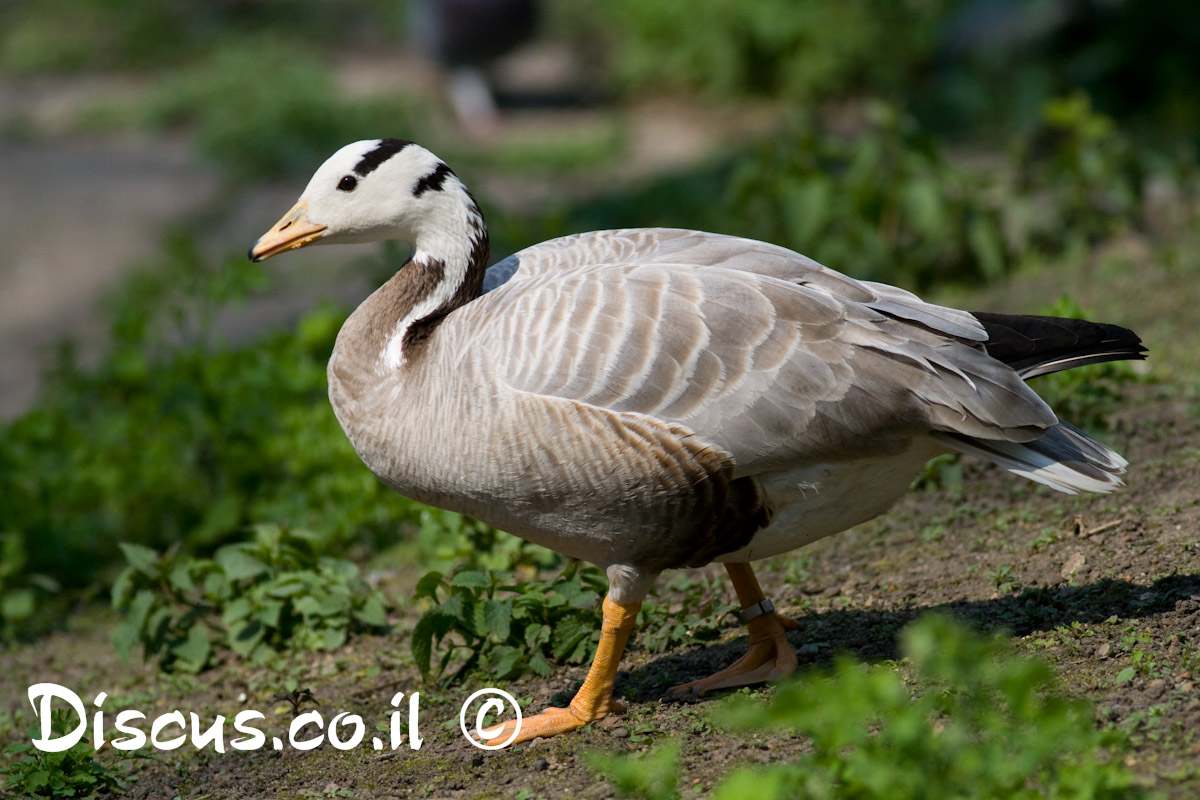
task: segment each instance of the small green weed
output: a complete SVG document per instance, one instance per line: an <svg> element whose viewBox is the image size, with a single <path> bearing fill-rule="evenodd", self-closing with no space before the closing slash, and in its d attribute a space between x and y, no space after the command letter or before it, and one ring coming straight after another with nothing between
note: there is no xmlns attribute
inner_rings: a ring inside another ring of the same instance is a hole
<svg viewBox="0 0 1200 800"><path fill-rule="evenodd" d="M998 593L1002 595L1014 593L1020 586L1020 582L1013 576L1014 565L1010 564L1002 564L988 574L988 576L994 584Z"/></svg>
<svg viewBox="0 0 1200 800"><path fill-rule="evenodd" d="M644 605L637 624L638 642L650 652L664 652L689 643L716 639L725 628L724 619L735 607L726 597L726 582L720 579L711 579L693 572L676 572L661 590L656 588Z"/></svg>
<svg viewBox="0 0 1200 800"><path fill-rule="evenodd" d="M357 566L346 560L316 555L313 536L303 531L287 531L275 525L257 526L253 541L223 546L208 560L170 553L163 555L135 543L121 546L130 565L120 574L112 590L113 607L128 612L115 633L115 643L122 655L128 657L134 644L141 644L146 657L157 656L163 669L196 672L212 664L221 649L252 661L263 661L286 649L332 650L342 645L354 629L379 631L387 627L387 599L361 579Z"/></svg>
<svg viewBox="0 0 1200 800"><path fill-rule="evenodd" d="M768 703L745 697L733 697L717 715L725 724L741 730L778 729L810 738L813 749L793 762L735 769L717 786L712 795L722 800L752 796L763 800L795 797L905 800L928 797L1015 798L1125 798L1145 796L1118 755L1126 742L1116 731L1097 731L1090 707L1059 692L1049 666L1038 660L1016 658L1001 641L984 639L948 619L933 616L910 625L902 634L902 652L917 674L914 690L892 666L868 666L843 658L829 674L807 675L777 687ZM589 765L628 795L659 800L676 797L678 746L665 742L644 756L590 756Z"/></svg>
<svg viewBox="0 0 1200 800"><path fill-rule="evenodd" d="M603 571L574 561L554 579L512 583L513 574L496 570L467 570L448 577L437 571L425 574L418 582L413 600L428 599L432 604L415 626L412 635L412 650L415 662L423 675L451 685L474 669L499 679L512 679L529 672L541 675L549 674L550 662L583 664L593 656L601 625L600 602L608 588ZM447 672L457 662L457 668L451 674ZM434 659L435 648L440 656Z"/></svg>
<svg viewBox="0 0 1200 800"><path fill-rule="evenodd" d="M0 770L0 775L8 775L3 788L14 797L33 798L86 798L115 795L125 789L122 780L108 767L93 758L94 750L87 744L86 739L66 750L59 752L46 752L36 749L30 742L16 742L8 745L4 750L5 755L22 757ZM51 717L51 729L57 737L69 733L76 721L73 715L64 710L56 710ZM36 724L29 729L28 738L32 740L42 736Z"/></svg>

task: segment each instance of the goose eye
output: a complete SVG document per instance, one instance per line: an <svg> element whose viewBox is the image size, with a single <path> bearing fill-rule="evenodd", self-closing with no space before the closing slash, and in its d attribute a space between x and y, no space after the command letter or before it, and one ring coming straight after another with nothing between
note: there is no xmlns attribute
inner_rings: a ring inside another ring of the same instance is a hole
<svg viewBox="0 0 1200 800"><path fill-rule="evenodd" d="M357 187L357 179L351 175L345 175L340 180L337 186L338 190L347 192L352 191Z"/></svg>

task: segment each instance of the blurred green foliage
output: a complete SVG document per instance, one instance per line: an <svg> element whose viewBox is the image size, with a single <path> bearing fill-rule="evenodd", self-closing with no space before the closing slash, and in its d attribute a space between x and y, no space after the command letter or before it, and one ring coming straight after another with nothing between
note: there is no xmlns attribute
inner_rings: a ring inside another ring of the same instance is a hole
<svg viewBox="0 0 1200 800"><path fill-rule="evenodd" d="M980 183L980 177L950 165L937 144L914 120L882 102L868 105L862 131L848 138L822 131L811 119L800 122L790 134L771 141L737 166L727 194L727 213L748 225L744 235L779 243L857 277L922 286L942 280L998 278L1012 259L1004 240L1000 207Z"/></svg>
<svg viewBox="0 0 1200 800"><path fill-rule="evenodd" d="M276 525L256 525L253 540L220 547L210 560L180 554L177 546L164 554L137 544L121 544L128 565L111 588L113 608L126 613L114 636L119 654L128 659L135 644L141 645L145 658L157 657L162 669L199 672L228 652L256 663L268 663L288 649L332 650L341 646L353 630L383 631L387 625L388 600L365 583L353 561L318 555L322 537L302 530L285 530Z"/></svg>
<svg viewBox="0 0 1200 800"><path fill-rule="evenodd" d="M439 571L450 571L455 568L473 570L518 571L529 574L560 567L564 559L557 553L496 529L487 524L451 511L423 506L418 515L417 543L423 565Z"/></svg>
<svg viewBox="0 0 1200 800"><path fill-rule="evenodd" d="M905 89L920 66L931 58L945 10L953 4L947 0L840 0L836 2L796 2L792 0L695 0L681 3L676 0L617 0L603 4L603 12L614 50L613 67L619 83L643 91L696 90L729 99L751 95L770 96L801 104L843 98L856 92L897 93Z"/></svg>
<svg viewBox="0 0 1200 800"><path fill-rule="evenodd" d="M211 334L211 320L220 307L262 283L262 273L242 257L213 262L186 236L173 236L158 261L130 282L114 304L110 351L95 368L79 366L68 349L47 379L36 408L0 430L0 509L5 545L0 555L0 604L30 622L52 623L54 614L24 615L27 588L38 598L52 598L26 576L50 576L66 590L77 590L111 578L120 559L119 540L161 549L180 542L188 553L203 554L244 535L251 524L270 521L320 533L322 552L360 541L375 547L399 537L405 524L420 524L423 507L390 491L365 470L334 419L326 395L325 365L345 312L323 307L302 318L293 330L277 332L248 347L230 347Z"/></svg>
<svg viewBox="0 0 1200 800"><path fill-rule="evenodd" d="M1102 110L1134 125L1142 136L1160 142L1184 139L1195 145L1200 124L1200 102L1195 91L1195 76L1200 73L1200 8L1186 0L1105 2L949 0L700 0L688 4L667 0L616 0L573 22L607 44L609 71L618 87L649 94L689 90L732 101L766 97L812 111L825 102L840 103L866 96L882 97L917 115L923 124L943 134L1008 135L1036 127L1041 108L1053 98L1079 89L1096 98Z"/></svg>
<svg viewBox="0 0 1200 800"><path fill-rule="evenodd" d="M147 122L154 128L187 125L194 133L200 152L221 164L234 179L243 181L289 172L308 172L345 143L365 138L385 137L412 130L416 112L400 97L359 100L348 98L335 87L329 67L315 54L278 39L268 38L257 41L242 39L216 49L210 56L162 79L146 112Z"/></svg>
<svg viewBox="0 0 1200 800"><path fill-rule="evenodd" d="M813 115L800 115L785 129L739 155L684 174L661 177L642 187L587 201L569 209L538 223L537 235L581 230L662 225L732 233L778 243L855 277L890 282L915 290L950 283L977 283L996 279L1028 260L1063 256L1122 232L1152 230L1145 196L1148 179L1157 174L1173 182L1181 205L1194 209L1198 191L1194 158L1183 152L1168 156L1133 144L1108 117L1096 112L1081 94L1048 102L1041 123L999 155L979 163L953 161L942 143L896 106L878 101L863 103L856 119L836 129Z"/></svg>
<svg viewBox="0 0 1200 800"><path fill-rule="evenodd" d="M0 70L18 74L172 66L192 60L241 37L254 38L265 35L291 38L306 49L331 51L349 41L365 44L391 41L403 32L405 6L389 0L361 0L334 4L319 0L291 0L283 4L266 0L209 0L200 4L183 0L13 0L0 7ZM258 73L246 73L247 82Z"/></svg>
<svg viewBox="0 0 1200 800"><path fill-rule="evenodd" d="M890 800L942 797L1005 798L1125 798L1146 796L1119 756L1125 742L1116 731L1097 731L1090 706L1065 694L1057 685L1051 668L1042 661L1014 657L1000 640L982 638L947 618L931 616L912 624L901 635L901 650L915 673L915 686L891 665L866 666L844 657L830 673L804 675L777 686L768 702L735 696L716 716L726 725L743 730L777 728L809 739L812 749L792 761L734 769L712 791L715 798L886 798ZM588 761L598 775L612 779L626 796L663 800L676 797L678 748L668 742L643 756L591 754Z"/></svg>

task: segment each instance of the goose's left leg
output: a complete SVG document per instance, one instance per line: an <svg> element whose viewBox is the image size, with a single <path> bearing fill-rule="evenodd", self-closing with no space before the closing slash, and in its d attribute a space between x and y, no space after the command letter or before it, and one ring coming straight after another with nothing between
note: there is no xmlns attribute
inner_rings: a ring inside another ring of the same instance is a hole
<svg viewBox="0 0 1200 800"><path fill-rule="evenodd" d="M674 687L667 692L668 696L702 695L709 691L752 685L787 675L795 671L798 662L794 651L786 637L786 631L799 629L798 623L775 612L773 606L763 593L749 563L730 563L725 565L742 607L741 616L748 626L750 647L748 652L727 668L707 678Z"/></svg>
<svg viewBox="0 0 1200 800"><path fill-rule="evenodd" d="M567 708L552 707L537 715L524 718L513 744L570 731L605 717L611 712L619 712L624 709L613 697L613 687L620 660L641 606L641 601L656 575L645 576L625 568L609 568L610 590L604 601L601 634L594 659L584 682ZM487 741L498 743L507 740L516 724L516 720L511 720L487 730Z"/></svg>

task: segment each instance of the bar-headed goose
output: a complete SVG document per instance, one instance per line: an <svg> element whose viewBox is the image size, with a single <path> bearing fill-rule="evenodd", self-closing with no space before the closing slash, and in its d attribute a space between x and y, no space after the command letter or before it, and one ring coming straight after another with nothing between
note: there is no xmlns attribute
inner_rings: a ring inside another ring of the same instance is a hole
<svg viewBox="0 0 1200 800"><path fill-rule="evenodd" d="M698 692L759 682L794 670L797 661L784 633L796 624L776 614L758 585L748 562L789 551L883 513L906 489L930 457L949 451L970 453L1061 491L1110 492L1127 462L1109 448L1064 422L1024 383L1030 377L1093 362L1144 357L1138 336L1118 326L1052 318L973 313L933 305L892 286L854 280L784 248L753 240L688 230L636 229L581 233L532 246L487 269L488 237L480 209L462 182L434 154L411 142L383 138L344 146L319 168L296 204L249 252L254 261L311 244L399 239L413 244L413 258L348 317L328 365L331 404L363 462L393 489L420 501L474 516L526 539L606 568L610 582L599 648L585 682L569 706L524 719L518 742L574 729L613 711L612 679L642 600L661 570L724 562L750 630L750 651L728 669L673 691Z"/></svg>

